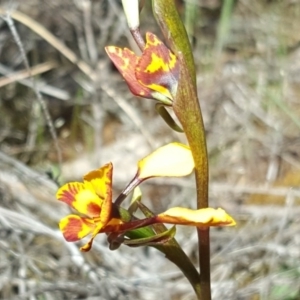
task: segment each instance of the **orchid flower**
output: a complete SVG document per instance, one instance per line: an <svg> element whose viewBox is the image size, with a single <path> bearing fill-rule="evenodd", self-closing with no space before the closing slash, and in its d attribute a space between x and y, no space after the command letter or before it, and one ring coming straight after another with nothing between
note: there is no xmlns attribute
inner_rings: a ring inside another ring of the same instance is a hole
<svg viewBox="0 0 300 300"><path fill-rule="evenodd" d="M108 55L123 77L132 93L137 96L158 100L166 105L171 105L172 101L176 94L179 74L179 63L175 55L159 40L157 36L147 31L146 36L146 45L140 57L127 48L122 49L114 46L109 46L105 48Z"/></svg>
<svg viewBox="0 0 300 300"><path fill-rule="evenodd" d="M137 235L137 229L160 223L195 226L201 228L206 228L209 226L231 226L235 225L235 221L222 209L207 208L195 210L183 207L174 207L158 214L154 214L143 219L139 219L134 216L131 209L127 210L119 206L122 201L118 201L119 196L115 202L112 202L112 183L113 167L112 163L108 163L99 169L91 171L83 177L83 182L71 182L64 185L56 192L57 199L69 205L72 209L77 211L79 215L71 214L65 217L60 221L59 226L66 240L70 242L78 241L91 234L90 240L80 249L87 252L91 248L93 241L97 234L102 233L110 234L109 238L112 245L114 236L116 238L122 237L129 231L129 237L135 236L131 242L123 240L127 245L146 245L165 242L174 236L174 230L167 230L165 234L156 235L153 230L141 232ZM121 195L127 196L130 192L146 179L163 176L184 176L190 174L193 169L193 159L189 147L179 143L172 143L158 149L138 162L138 170L134 178L127 186ZM136 206L141 208L143 204L139 203Z"/></svg>

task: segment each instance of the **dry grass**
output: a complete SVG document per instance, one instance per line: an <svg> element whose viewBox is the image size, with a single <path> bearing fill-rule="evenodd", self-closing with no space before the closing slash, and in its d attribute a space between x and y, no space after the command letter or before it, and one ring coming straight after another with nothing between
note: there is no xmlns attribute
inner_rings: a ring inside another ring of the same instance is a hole
<svg viewBox="0 0 300 300"><path fill-rule="evenodd" d="M122 247L116 251L108 250L105 236L99 236L92 251L87 253L79 253L79 245L65 242L57 228L58 220L68 213L67 208L55 200L56 183L45 173L51 169L61 170L63 181L80 179L85 172L109 161L114 163L114 180L116 192L121 190L135 172L136 161L156 147L173 140L184 141L183 135L172 133L154 111L153 102L133 98L109 62L104 52L104 46L112 44L134 48L134 44L126 28L119 1L28 0L24 1L4 1L0 6L0 84L0 299L157 299L194 299L191 288L178 270L153 249L133 249ZM212 206L221 206L230 212L238 222L237 228L212 229L212 263L213 299L252 300L295 300L300 298L300 234L299 230L300 202L300 82L299 47L300 1L253 1L241 0L236 2L229 23L229 30L220 44L216 42L218 22L221 8L217 1L203 1L196 26L194 52L198 70L198 88L207 130L211 177L210 196ZM194 190L193 177L188 178L154 180L142 186L145 200L157 213L172 205L194 206ZM178 227L178 238L192 259L196 257L196 233L191 229ZM158 31L147 10L142 16L142 30ZM51 119L57 135L62 158L61 169L54 138L48 130ZM24 64L24 54L31 69Z"/></svg>

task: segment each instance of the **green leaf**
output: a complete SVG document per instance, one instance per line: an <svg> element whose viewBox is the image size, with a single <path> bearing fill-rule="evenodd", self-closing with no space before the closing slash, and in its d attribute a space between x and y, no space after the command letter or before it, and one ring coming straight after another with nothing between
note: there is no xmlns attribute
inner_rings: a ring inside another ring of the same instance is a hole
<svg viewBox="0 0 300 300"><path fill-rule="evenodd" d="M175 236L176 232L176 227L174 226L169 229L163 232L164 233L155 234L152 236L147 237L143 238L133 239L125 240L124 243L125 244L132 247L145 246L156 246L161 245L167 242ZM131 235L133 233L129 231L129 235Z"/></svg>
<svg viewBox="0 0 300 300"><path fill-rule="evenodd" d="M163 119L168 125L169 127L175 131L180 132L180 133L184 132L182 128L177 124L166 109L164 105L161 103L157 103L155 106L155 108L156 110Z"/></svg>

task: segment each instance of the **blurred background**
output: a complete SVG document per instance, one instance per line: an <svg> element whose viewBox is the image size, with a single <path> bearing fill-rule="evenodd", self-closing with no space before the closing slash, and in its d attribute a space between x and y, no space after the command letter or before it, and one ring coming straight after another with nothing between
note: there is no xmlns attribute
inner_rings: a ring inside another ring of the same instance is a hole
<svg viewBox="0 0 300 300"><path fill-rule="evenodd" d="M122 247L114 252L108 249L105 235L98 235L90 253L80 253L78 244L65 242L58 230L58 221L69 212L69 208L55 199L57 187L67 181L80 180L85 173L110 161L114 163L114 181L115 197L135 175L137 161L158 147L172 141L186 142L184 135L173 132L155 112L153 100L134 98L106 55L104 46L113 45L138 50L128 30L119 0L22 0L0 0L0 299L123 299L160 300L195 299L192 289L182 274L155 249ZM236 228L215 228L211 230L212 274L213 299L266 300L300 300L300 24L300 0L191 0L181 1L177 0L178 9L188 31L193 48L198 78L198 93L206 127L210 167L210 206L225 208L237 221ZM194 176L150 180L142 185L143 200L154 211L158 213L172 206L195 207L195 193ZM195 229L177 227L177 238L191 259L197 264L197 238ZM147 1L141 13L141 32L151 31L163 39L152 15L150 1Z"/></svg>

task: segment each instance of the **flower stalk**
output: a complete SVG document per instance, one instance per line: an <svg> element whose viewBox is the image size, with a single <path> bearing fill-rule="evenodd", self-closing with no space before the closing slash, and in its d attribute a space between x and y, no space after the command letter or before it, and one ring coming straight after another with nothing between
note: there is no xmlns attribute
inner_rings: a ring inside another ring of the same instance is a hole
<svg viewBox="0 0 300 300"><path fill-rule="evenodd" d="M122 0L123 9L126 17L128 26L131 33L135 41L139 47L142 52L144 50L145 44L144 40L141 35L139 25L140 25L139 14L140 6L142 7L144 3L143 2L145 1L133 0Z"/></svg>
<svg viewBox="0 0 300 300"><path fill-rule="evenodd" d="M171 49L180 60L180 72L177 93L172 105L175 113L181 124L186 135L191 149L195 164L195 172L197 191L197 209L208 208L208 162L205 131L201 111L197 95L195 68L190 44L185 29L177 11L174 0L168 0L162 1L156 0L152 0L153 10L154 15ZM197 293L198 299L207 300L211 300L210 273L210 253L209 228L202 230L197 228L199 243L199 254L200 282L199 293Z"/></svg>
<svg viewBox="0 0 300 300"><path fill-rule="evenodd" d="M89 251L97 234L106 233L110 250L116 250L123 244L130 247L147 246L154 247L160 251L181 270L192 286L199 300L211 300L210 273L210 251L209 226L234 226L236 221L221 208L214 209L208 206L208 162L205 132L200 106L197 95L196 76L192 52L185 29L180 19L173 0L152 0L154 15L169 45L170 49L153 33L147 32L144 39L140 32L139 23L139 10L145 1L131 0L122 0L123 5L129 28L142 53L137 55L129 49L109 46L104 49L121 74L133 95L158 101L156 110L173 130L186 133L189 145L174 142L159 148L147 156L137 162L137 173L113 202L112 198L113 164L109 163L85 175L82 182L71 182L64 185L57 191L57 199L68 204L74 212L60 220L59 226L66 240L73 243L90 235L88 243L81 247L81 251ZM154 177L176 177L189 175L195 169L197 197L197 209L182 207L172 207L161 213L155 214L141 202L142 194L138 186L143 182ZM198 237L200 274L175 239L176 227L167 228L164 224L192 226L197 227ZM128 209L121 206L123 202L133 190L133 196ZM173 120L166 107L173 109L181 125L180 126ZM146 218L137 218L135 214L138 208Z"/></svg>

